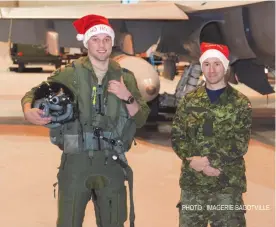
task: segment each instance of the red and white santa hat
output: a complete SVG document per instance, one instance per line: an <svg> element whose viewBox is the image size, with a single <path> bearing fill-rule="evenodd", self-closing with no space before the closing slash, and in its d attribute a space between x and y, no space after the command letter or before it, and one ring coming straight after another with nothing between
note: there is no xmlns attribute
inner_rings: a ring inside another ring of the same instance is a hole
<svg viewBox="0 0 276 227"><path fill-rule="evenodd" d="M84 46L87 48L87 43L90 38L95 35L103 33L108 34L112 39L112 45L114 45L114 41L115 35L114 31L109 22L108 19L102 16L96 15L92 15L92 14L83 17L73 22L73 24L78 33L76 37L78 41L83 41Z"/></svg>
<svg viewBox="0 0 276 227"><path fill-rule="evenodd" d="M211 43L202 42L200 46L201 54L200 58L199 59L201 66L201 68L203 63L206 59L214 57L219 58L222 63L226 72L228 68L229 64L229 50L227 46L219 44L215 44Z"/></svg>

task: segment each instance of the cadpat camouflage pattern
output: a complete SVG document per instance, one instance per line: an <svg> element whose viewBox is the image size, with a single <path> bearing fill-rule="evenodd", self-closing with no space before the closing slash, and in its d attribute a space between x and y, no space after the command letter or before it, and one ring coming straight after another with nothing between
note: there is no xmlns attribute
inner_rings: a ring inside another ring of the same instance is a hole
<svg viewBox="0 0 276 227"><path fill-rule="evenodd" d="M200 87L183 97L179 104L173 120L171 140L173 149L176 153L183 161L181 170L180 185L182 189L192 190L193 192L208 193L214 191L224 193L232 193L233 191L246 192L245 163L243 157L247 151L250 138L252 119L252 110L250 102L247 97L228 85L217 101L215 103L211 103L204 86ZM218 168L221 172L218 177L208 176L189 167L189 162L185 159L194 156L207 156L211 167Z"/></svg>

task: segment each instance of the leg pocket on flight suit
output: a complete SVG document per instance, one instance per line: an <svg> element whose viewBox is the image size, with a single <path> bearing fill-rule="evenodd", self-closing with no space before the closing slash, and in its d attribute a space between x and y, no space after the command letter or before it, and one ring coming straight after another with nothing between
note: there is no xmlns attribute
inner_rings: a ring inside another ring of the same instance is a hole
<svg viewBox="0 0 276 227"><path fill-rule="evenodd" d="M55 185L54 186L55 189L57 185L58 187L58 192L66 182L67 177L65 175L65 171L67 160L67 154L63 153L61 157L60 164L58 168L57 179L57 181Z"/></svg>
<svg viewBox="0 0 276 227"><path fill-rule="evenodd" d="M110 215L110 223L113 224L123 224L127 219L127 197L126 186L125 186L116 191L114 191L111 196L109 201Z"/></svg>
<svg viewBox="0 0 276 227"><path fill-rule="evenodd" d="M50 129L49 132L50 140L52 144L53 142L53 144L58 146L61 149L59 150L63 150L64 148L64 144L63 129L63 125L62 125L60 126L59 126L55 128Z"/></svg>

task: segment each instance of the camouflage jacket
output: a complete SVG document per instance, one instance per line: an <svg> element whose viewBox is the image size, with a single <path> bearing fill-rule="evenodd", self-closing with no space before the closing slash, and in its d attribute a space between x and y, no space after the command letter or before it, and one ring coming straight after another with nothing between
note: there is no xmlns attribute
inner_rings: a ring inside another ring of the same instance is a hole
<svg viewBox="0 0 276 227"><path fill-rule="evenodd" d="M123 75L124 82L126 86L137 102L139 103L140 107L139 111L133 116L137 127L138 128L142 127L145 123L149 114L150 110L146 102L142 97L137 85L137 82L132 72L126 69L123 69ZM47 78L47 81L59 82L65 85L74 91L74 81L73 79L74 69L71 63L65 67L61 69L61 68L53 72L51 76ZM83 66L90 71L94 81L98 81L90 61L88 57L83 57L78 60ZM36 89L39 85L35 87L28 91L21 100L22 109L25 103L31 103L34 97L34 93ZM108 68L107 74L111 74L116 71L120 69L120 65L116 62L110 59L110 62ZM103 81L103 87L107 87L106 85L108 82L106 75Z"/></svg>
<svg viewBox="0 0 276 227"><path fill-rule="evenodd" d="M252 113L251 104L248 98L229 85L228 85L215 104L210 101L204 85L183 97L180 102L173 120L171 136L172 146L176 154L183 160L181 170L180 184L181 188L196 190L203 192L238 190L243 192L246 191L245 163L243 157L247 151L250 138L252 119ZM207 156L211 166L220 169L221 173L218 177L208 176L202 172L198 172L188 166L190 162L185 159L193 156Z"/></svg>

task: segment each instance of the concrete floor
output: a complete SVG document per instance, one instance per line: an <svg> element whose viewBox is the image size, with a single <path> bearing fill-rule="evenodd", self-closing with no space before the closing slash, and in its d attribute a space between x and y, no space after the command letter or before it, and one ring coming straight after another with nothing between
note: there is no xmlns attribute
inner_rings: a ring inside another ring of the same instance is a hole
<svg viewBox="0 0 276 227"><path fill-rule="evenodd" d="M47 134L47 129L38 126L0 125L0 148L1 152L0 161L1 184L0 205L1 214L0 219L1 226L18 227L44 227L55 226L57 207L57 201L53 195L53 185L56 181L57 167L59 166L60 154L59 149L50 144ZM178 184L181 163L169 145L169 138L165 138L160 134L160 142L155 138L149 138L148 134L144 139L138 136L137 143L127 155L129 161L134 171L134 193L136 213L136 226L151 227L158 227L178 226L178 214L175 206L179 198L180 191ZM249 150L245 157L246 161L248 185L248 191L244 196L245 204L259 206L258 210L248 210L246 216L248 227L273 227L275 222L275 209L274 205L275 195L275 156L274 147L251 139ZM88 204L83 227L96 227L92 202ZM269 210L263 210L266 205Z"/></svg>

